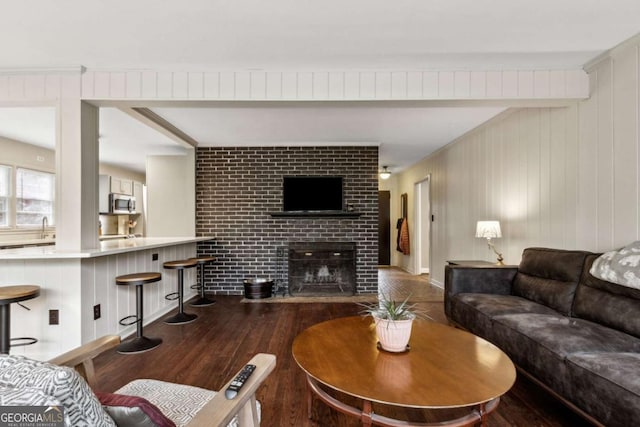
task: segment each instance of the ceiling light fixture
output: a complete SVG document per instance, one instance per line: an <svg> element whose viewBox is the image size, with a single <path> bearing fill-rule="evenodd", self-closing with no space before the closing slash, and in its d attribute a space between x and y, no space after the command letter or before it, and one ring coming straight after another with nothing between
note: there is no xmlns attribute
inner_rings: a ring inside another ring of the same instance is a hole
<svg viewBox="0 0 640 427"><path fill-rule="evenodd" d="M391 172L389 171L387 166L383 166L383 170L379 173L379 177L384 180L388 179L391 175Z"/></svg>

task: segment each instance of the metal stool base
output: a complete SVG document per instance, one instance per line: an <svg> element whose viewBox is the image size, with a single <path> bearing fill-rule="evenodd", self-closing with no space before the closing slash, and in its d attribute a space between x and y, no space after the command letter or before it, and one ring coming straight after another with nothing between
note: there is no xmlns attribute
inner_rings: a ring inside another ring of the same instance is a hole
<svg viewBox="0 0 640 427"><path fill-rule="evenodd" d="M141 337L136 337L121 343L117 348L117 352L121 354L129 354L140 353L148 351L153 349L158 346L162 343L162 338L148 338L143 336Z"/></svg>
<svg viewBox="0 0 640 427"><path fill-rule="evenodd" d="M199 297L198 299L194 301L189 303L190 306L195 307L204 307L212 305L216 303L216 301L215 300L211 300L205 297Z"/></svg>
<svg viewBox="0 0 640 427"><path fill-rule="evenodd" d="M198 316L194 314L181 312L164 320L164 323L172 325L176 325L189 323L197 319Z"/></svg>

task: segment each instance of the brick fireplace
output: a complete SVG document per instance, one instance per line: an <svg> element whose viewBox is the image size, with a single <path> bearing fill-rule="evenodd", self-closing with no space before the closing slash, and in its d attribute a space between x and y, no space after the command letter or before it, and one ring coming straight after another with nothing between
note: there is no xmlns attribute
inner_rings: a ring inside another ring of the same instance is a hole
<svg viewBox="0 0 640 427"><path fill-rule="evenodd" d="M288 253L288 289L290 294L295 296L353 295L356 290L356 244L352 242L290 242Z"/></svg>
<svg viewBox="0 0 640 427"><path fill-rule="evenodd" d="M378 146L356 147L198 147L196 165L196 218L197 236L210 235L215 237L215 241L198 243L198 254L211 254L219 260L207 268L205 286L207 290L220 294L238 295L243 293L244 278L266 277L275 280L277 285L288 289L290 276L288 258L290 242L328 242L332 243L353 242L355 246L355 280L351 293L377 293ZM282 210L282 184L284 176L339 176L343 178L345 206L350 204L358 215L329 217L279 217L271 214Z"/></svg>

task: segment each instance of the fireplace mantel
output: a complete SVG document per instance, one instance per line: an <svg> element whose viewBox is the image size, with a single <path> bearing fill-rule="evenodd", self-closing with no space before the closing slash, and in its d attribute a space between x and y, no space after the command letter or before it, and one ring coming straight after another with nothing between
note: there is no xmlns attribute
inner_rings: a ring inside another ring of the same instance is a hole
<svg viewBox="0 0 640 427"><path fill-rule="evenodd" d="M270 212L271 217L278 218L357 218L363 214L359 212L353 212L345 211L341 212L331 211L325 212Z"/></svg>

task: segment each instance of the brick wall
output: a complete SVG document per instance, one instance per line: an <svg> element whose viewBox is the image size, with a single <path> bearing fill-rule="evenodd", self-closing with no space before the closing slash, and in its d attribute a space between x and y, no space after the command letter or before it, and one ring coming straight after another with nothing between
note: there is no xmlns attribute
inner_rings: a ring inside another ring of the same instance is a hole
<svg viewBox="0 0 640 427"><path fill-rule="evenodd" d="M213 254L219 260L207 269L205 287L219 294L243 294L243 278L268 277L287 282L286 260L288 243L292 241L354 241L357 246L357 293L377 293L378 161L378 147L199 147L197 151L196 178L196 224L198 236L210 235L215 237L215 242L203 242L198 245L198 254ZM273 218L270 213L282 210L282 179L285 175L343 176L345 205L350 204L362 215L358 218Z"/></svg>

